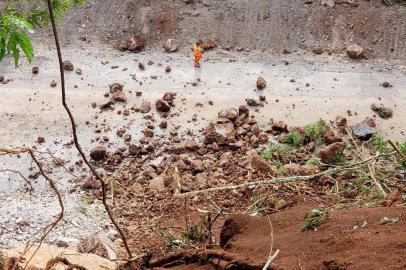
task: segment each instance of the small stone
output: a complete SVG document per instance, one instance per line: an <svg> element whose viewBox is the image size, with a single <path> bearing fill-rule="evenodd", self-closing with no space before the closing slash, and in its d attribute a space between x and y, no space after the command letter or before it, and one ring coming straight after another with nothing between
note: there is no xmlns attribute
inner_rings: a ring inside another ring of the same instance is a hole
<svg viewBox="0 0 406 270"><path fill-rule="evenodd" d="M139 69L144 70L145 70L145 65L141 62L139 62L138 65Z"/></svg>
<svg viewBox="0 0 406 270"><path fill-rule="evenodd" d="M338 157L342 155L344 150L346 146L346 144L342 142L336 142L325 147L324 149L320 150L319 155L322 162L327 164L331 164L336 162Z"/></svg>
<svg viewBox="0 0 406 270"><path fill-rule="evenodd" d="M93 160L98 161L104 158L107 152L106 148L103 146L98 146L94 148L93 148L90 153L90 156Z"/></svg>
<svg viewBox="0 0 406 270"><path fill-rule="evenodd" d="M57 86L57 82L54 80L53 79L50 83L51 88L52 87L56 87Z"/></svg>
<svg viewBox="0 0 406 270"><path fill-rule="evenodd" d="M179 48L179 44L176 40L172 39L168 39L164 45L163 48L164 46L165 51L169 53L177 51Z"/></svg>
<svg viewBox="0 0 406 270"><path fill-rule="evenodd" d="M166 66L165 71L167 73L171 72L171 68L168 64L168 66Z"/></svg>
<svg viewBox="0 0 406 270"><path fill-rule="evenodd" d="M357 44L351 44L347 49L347 55L352 59L357 59L362 58L364 49L360 46Z"/></svg>
<svg viewBox="0 0 406 270"><path fill-rule="evenodd" d="M257 89L261 90L265 88L267 83L266 84L266 80L262 77L260 75L257 79L256 83Z"/></svg>
<svg viewBox="0 0 406 270"><path fill-rule="evenodd" d="M63 63L63 67L65 71L73 71L74 69L74 67L71 61L69 60L65 60Z"/></svg>
<svg viewBox="0 0 406 270"><path fill-rule="evenodd" d="M41 144L45 142L45 141L44 137L40 136L37 138L37 143L40 143Z"/></svg>
<svg viewBox="0 0 406 270"><path fill-rule="evenodd" d="M33 66L32 69L32 73L34 74L38 74L39 72L39 68L37 66Z"/></svg>

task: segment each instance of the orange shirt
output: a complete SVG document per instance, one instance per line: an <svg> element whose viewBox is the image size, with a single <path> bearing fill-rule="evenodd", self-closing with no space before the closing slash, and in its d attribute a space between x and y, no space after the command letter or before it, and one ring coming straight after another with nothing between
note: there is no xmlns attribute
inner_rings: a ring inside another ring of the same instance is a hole
<svg viewBox="0 0 406 270"><path fill-rule="evenodd" d="M200 47L195 44L193 48L194 54L196 60L200 60L202 57L202 52Z"/></svg>

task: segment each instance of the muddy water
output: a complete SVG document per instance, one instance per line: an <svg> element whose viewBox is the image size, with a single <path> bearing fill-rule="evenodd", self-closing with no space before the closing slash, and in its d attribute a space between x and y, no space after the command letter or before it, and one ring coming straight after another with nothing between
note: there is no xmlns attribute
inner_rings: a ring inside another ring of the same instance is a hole
<svg viewBox="0 0 406 270"><path fill-rule="evenodd" d="M291 55L286 58L261 57L225 52L207 53L201 69L193 70L191 57L182 53L166 54L159 52L147 52L139 54L124 54L113 51L70 50L64 51L65 59L70 59L84 73L80 76L74 72L66 72L68 101L75 115L80 140L86 152L99 143L91 143L96 125L101 128L109 127L109 131L101 134L109 137L108 148L111 152L126 144L115 136L117 128L126 127L134 142L141 138L146 121L141 114L119 115L117 111L139 104L144 100L153 101L168 90L177 92L176 109L179 115L169 120L169 127L180 125L182 133L191 128L195 133L209 121L215 119L219 110L244 104L246 98L258 98L260 94L266 96L268 104L254 113L263 126L272 119L282 120L292 125L303 125L321 118L329 120L338 115L347 115L347 110L351 110L353 116L347 118L351 124L373 115L369 107L372 102L380 102L394 109L394 118L387 120L377 119L378 130L392 139L404 139L403 131L406 124L406 104L406 76L401 70L378 67L376 63L353 63L330 57L305 58L300 55ZM80 158L73 147L65 145L71 141L68 119L60 104L61 100L59 88L51 88L49 84L51 80L59 81L57 64L53 59L56 53L45 48L38 50L34 63L40 70L38 75L31 75L31 67L27 62L16 68L5 60L0 67L0 73L14 81L0 86L0 147L35 146L42 153L43 163L63 193L67 211L63 224L54 231L48 241L64 236L78 239L109 224L99 203L83 204L85 195L64 169L54 165L47 151L64 160L67 168ZM31 181L34 191L30 194L30 186L18 175L12 172L0 173L0 226L3 231L0 242L0 246L8 246L20 241L26 241L59 212L54 197L45 180L40 177ZM117 105L115 110L102 112L91 107L92 102L100 104L108 100L102 95L108 91L108 83L123 82L128 100L127 105ZM0 170L6 168L16 170L27 176L37 170L34 165L25 154L19 158L4 156L0 157ZM268 80L268 87L263 91L255 91L255 80L259 74ZM74 173L80 179L86 178L88 170L76 166ZM39 145L35 142L38 136L45 136L45 143ZM379 85L388 80L395 87L385 88ZM29 226L21 226L16 223L22 219L29 221ZM141 72L138 68L138 60L145 64L146 70ZM165 73L166 64L172 67L172 73ZM142 97L136 97L135 91L142 91ZM100 60L109 60L108 64L103 65ZM191 121L195 113L198 121ZM154 65L146 64L153 59ZM214 105L208 105L208 101L213 101ZM193 87L191 82L199 82ZM200 102L204 106L195 106Z"/></svg>

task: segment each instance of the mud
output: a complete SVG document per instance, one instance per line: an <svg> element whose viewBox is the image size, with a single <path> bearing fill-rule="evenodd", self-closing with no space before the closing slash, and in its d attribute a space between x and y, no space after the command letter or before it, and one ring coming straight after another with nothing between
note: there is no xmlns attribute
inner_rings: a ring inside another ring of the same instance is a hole
<svg viewBox="0 0 406 270"><path fill-rule="evenodd" d="M194 257L187 253L183 253L183 257L179 255L172 256L172 261L161 259L158 267L152 269L262 269L270 254L279 249L279 253L272 263L272 269L404 269L406 265L405 243L401 239L406 239L404 229L404 220L394 224L386 225L380 225L379 220L386 216L403 218L405 210L400 208L349 209L343 210L330 210L328 220L314 231L303 232L300 228L304 225L303 214L322 205L309 198L301 201L296 205L280 213L262 217L254 217L246 215L234 216L225 221L220 235L223 250L212 250ZM226 258L234 258L234 261Z"/></svg>

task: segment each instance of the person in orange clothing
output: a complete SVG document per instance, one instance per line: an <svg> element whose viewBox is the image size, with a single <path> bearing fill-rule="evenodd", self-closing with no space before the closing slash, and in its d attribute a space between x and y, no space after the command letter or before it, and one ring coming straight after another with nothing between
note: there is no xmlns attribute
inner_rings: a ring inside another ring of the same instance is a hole
<svg viewBox="0 0 406 270"><path fill-rule="evenodd" d="M202 49L201 47L202 43L199 39L199 41L197 41L193 47L194 59L194 67L196 67L200 68L200 61L202 58Z"/></svg>

